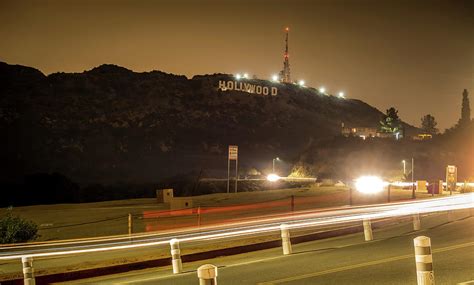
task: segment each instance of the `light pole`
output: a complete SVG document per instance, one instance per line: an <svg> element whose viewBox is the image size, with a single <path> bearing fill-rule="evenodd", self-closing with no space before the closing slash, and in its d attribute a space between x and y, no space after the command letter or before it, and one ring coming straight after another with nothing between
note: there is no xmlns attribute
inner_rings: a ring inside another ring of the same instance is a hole
<svg viewBox="0 0 474 285"><path fill-rule="evenodd" d="M412 163L411 168L412 166L411 172L412 188L412 199L415 199L416 197L415 193L414 176L414 158L412 158Z"/></svg>
<svg viewBox="0 0 474 285"><path fill-rule="evenodd" d="M280 161L279 157L275 157L277 158L273 158L272 161L272 173L275 173L275 161Z"/></svg>
<svg viewBox="0 0 474 285"><path fill-rule="evenodd" d="M403 166L403 173L405 177L406 174L406 161L404 160L402 160Z"/></svg>

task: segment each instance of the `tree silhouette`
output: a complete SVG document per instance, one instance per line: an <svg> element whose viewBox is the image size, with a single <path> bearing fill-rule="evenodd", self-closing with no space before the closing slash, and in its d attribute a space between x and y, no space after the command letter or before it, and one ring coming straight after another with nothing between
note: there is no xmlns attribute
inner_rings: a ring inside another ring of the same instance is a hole
<svg viewBox="0 0 474 285"><path fill-rule="evenodd" d="M398 110L392 107L385 111L387 112L386 113L383 118L380 122L380 129L382 132L403 135L403 127L401 123L401 121L398 115Z"/></svg>
<svg viewBox="0 0 474 285"><path fill-rule="evenodd" d="M463 93L461 115L461 117L459 121L459 125L465 125L470 122L471 118L470 111L470 106L467 89L464 89Z"/></svg>
<svg viewBox="0 0 474 285"><path fill-rule="evenodd" d="M436 120L435 119L431 114L428 114L421 118L421 129L426 133L431 134L433 135L438 133L438 129L436 128L437 124Z"/></svg>

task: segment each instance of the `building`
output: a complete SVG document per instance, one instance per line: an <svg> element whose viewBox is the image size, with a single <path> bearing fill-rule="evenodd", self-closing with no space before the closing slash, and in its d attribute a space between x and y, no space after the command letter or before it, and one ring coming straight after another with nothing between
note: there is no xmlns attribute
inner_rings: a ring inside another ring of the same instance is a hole
<svg viewBox="0 0 474 285"><path fill-rule="evenodd" d="M352 136L355 137L360 137L364 139L372 137L379 137L377 128L365 127L355 127L351 128L347 127L342 127L341 134L346 137Z"/></svg>

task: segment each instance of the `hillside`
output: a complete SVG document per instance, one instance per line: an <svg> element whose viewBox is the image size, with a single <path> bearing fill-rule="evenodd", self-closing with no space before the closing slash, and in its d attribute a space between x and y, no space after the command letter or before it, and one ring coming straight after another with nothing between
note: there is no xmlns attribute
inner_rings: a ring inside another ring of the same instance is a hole
<svg viewBox="0 0 474 285"><path fill-rule="evenodd" d="M414 158L414 180L427 180L431 182L445 179L447 165L454 165L458 167L458 178L460 182L474 179L474 121L462 127L459 127L446 134L436 136L431 140L427 141L372 139L363 140L356 138L333 137L323 141L314 142L308 146L302 154L297 167L323 178L341 179L345 181L349 181L360 176L369 174L382 176L387 180L399 181L404 179L411 180L411 158ZM404 178L402 160L406 160L407 170Z"/></svg>
<svg viewBox="0 0 474 285"><path fill-rule="evenodd" d="M26 174L59 172L79 183L109 183L118 181L140 183L158 181L163 178L184 173L203 170L215 176L226 174L227 144L239 144L240 159L239 164L242 170L254 167L261 170L270 167L272 158L278 156L288 161L296 161L304 149L315 141L339 134L341 122L357 126L377 126L382 113L362 101L318 94L314 89L253 79L244 79L247 83L278 88L278 96L265 96L238 91L218 90L219 80L235 80L230 75L220 74L195 76L191 79L158 71L137 73L119 66L105 65L80 73L57 73L46 76L39 71L29 67L0 63L0 129L3 138L0 143L0 154L2 166L1 181L16 181Z"/></svg>

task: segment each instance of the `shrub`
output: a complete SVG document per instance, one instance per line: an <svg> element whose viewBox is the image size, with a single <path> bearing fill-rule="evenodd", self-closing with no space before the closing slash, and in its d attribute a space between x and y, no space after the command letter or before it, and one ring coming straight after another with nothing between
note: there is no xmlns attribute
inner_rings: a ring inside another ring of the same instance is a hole
<svg viewBox="0 0 474 285"><path fill-rule="evenodd" d="M37 233L38 227L34 222L27 220L21 218L12 214L10 208L5 215L0 218L0 244L15 243L20 243L30 241L35 239L38 237Z"/></svg>
<svg viewBox="0 0 474 285"><path fill-rule="evenodd" d="M465 184L464 184L461 186L460 193L470 193L474 192L474 187L470 187L469 185Z"/></svg>

